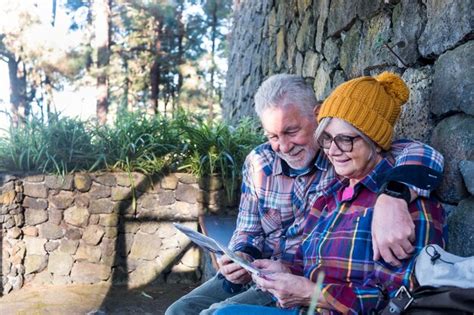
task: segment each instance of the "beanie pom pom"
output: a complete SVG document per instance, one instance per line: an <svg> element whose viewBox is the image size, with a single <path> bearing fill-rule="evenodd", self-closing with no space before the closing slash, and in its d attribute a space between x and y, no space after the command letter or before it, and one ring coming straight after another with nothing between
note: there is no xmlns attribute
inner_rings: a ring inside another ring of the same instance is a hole
<svg viewBox="0 0 474 315"><path fill-rule="evenodd" d="M403 80L396 74L386 71L377 76L376 79L384 88L387 93L391 96L396 99L397 103L401 106L407 102L409 97L409 90L407 86Z"/></svg>

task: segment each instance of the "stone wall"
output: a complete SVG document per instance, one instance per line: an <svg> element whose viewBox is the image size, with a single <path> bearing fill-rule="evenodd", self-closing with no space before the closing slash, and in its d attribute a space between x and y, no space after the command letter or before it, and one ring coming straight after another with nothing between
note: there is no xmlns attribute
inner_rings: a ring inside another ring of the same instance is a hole
<svg viewBox="0 0 474 315"><path fill-rule="evenodd" d="M346 80L362 75L373 75L388 69L400 73L411 89L410 100L404 107L396 131L397 137L409 138L422 141L432 145L445 156L445 174L443 182L437 193L450 212L449 223L449 248L459 255L474 255L474 87L474 14L474 1L382 0L371 1L363 0L292 0L284 1L264 0L259 1L234 1L234 24L232 29L227 84L224 99L224 116L233 121L245 116L253 115L253 96L261 82L270 75L278 73L292 73L302 75L313 86L318 99L323 100L333 88Z"/></svg>
<svg viewBox="0 0 474 315"><path fill-rule="evenodd" d="M0 241L2 245L0 293L6 294L25 285L88 283L106 282L137 287L156 281L175 282L197 282L201 276L199 251L191 245L187 237L172 226L172 222L181 221L190 228L197 229L198 215L207 211L225 211L233 206L226 203L221 183L215 179L198 182L194 176L182 173L150 178L140 174L115 173L95 174L77 173L63 177L39 175L28 176L15 175L0 175Z"/></svg>

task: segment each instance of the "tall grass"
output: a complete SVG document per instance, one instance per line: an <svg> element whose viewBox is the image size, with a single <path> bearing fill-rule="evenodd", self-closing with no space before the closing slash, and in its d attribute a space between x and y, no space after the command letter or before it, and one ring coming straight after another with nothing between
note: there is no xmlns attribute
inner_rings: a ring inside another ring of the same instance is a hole
<svg viewBox="0 0 474 315"><path fill-rule="evenodd" d="M147 174L159 173L165 170L185 170L200 177L219 176L225 185L228 199L232 200L241 178L241 168L245 157L252 148L263 141L263 136L258 130L258 123L249 119L243 120L235 127L222 122L207 122L203 119L189 114L180 110L172 119L160 115L149 117L142 113L122 113L111 125L99 126L90 122L83 122L79 120L55 115L46 123L33 115L24 126L8 129L8 135L0 139L0 171L19 171L63 174L80 170L92 171L105 170L130 172L135 171Z"/></svg>
<svg viewBox="0 0 474 315"><path fill-rule="evenodd" d="M258 125L254 120L248 119L243 120L235 127L229 125L224 122L206 122L201 119L197 120L182 127L186 134L187 143L186 158L180 168L187 170L201 178L205 177L216 176L220 177L223 181L229 202L234 199L234 193L241 179L241 168L246 156L252 148L263 141L263 137L258 130Z"/></svg>
<svg viewBox="0 0 474 315"><path fill-rule="evenodd" d="M56 115L52 115L47 123L45 123L37 117L33 116L22 126L18 128L11 127L8 131L8 136L0 138L0 169L14 171L56 173L63 174L77 170L87 169L97 167L99 162L96 149L91 140L91 135L87 130L86 123L79 120Z"/></svg>

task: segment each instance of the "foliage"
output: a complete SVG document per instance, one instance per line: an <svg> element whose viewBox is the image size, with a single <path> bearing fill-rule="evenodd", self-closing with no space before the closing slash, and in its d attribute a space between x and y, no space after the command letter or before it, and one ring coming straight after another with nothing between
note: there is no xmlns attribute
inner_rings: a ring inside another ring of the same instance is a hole
<svg viewBox="0 0 474 315"><path fill-rule="evenodd" d="M63 174L81 170L95 171L102 170L131 172L135 171L147 174L159 173L165 170L184 169L200 177L220 176L225 186L228 199L232 201L240 179L241 168L245 158L252 148L263 141L263 137L257 128L258 124L250 119L243 120L235 127L222 122L207 122L201 117L193 116L184 111L179 111L171 118L161 115L151 117L139 112L131 113L125 112L118 116L112 125L99 125L57 115L52 116L46 123L33 115L22 127L8 129L8 135L0 139L0 170L12 172L21 171Z"/></svg>
<svg viewBox="0 0 474 315"><path fill-rule="evenodd" d="M213 176L220 176L224 184L228 199L233 201L234 193L241 178L241 168L246 156L250 151L254 147L259 143L263 142L263 137L257 128L258 124L254 121L250 119L241 120L236 127L231 126L224 122L204 122L202 119L198 119L193 123L183 126L185 132L188 145L184 164L179 168L187 170L201 178Z"/></svg>
<svg viewBox="0 0 474 315"><path fill-rule="evenodd" d="M42 120L35 116L31 116L23 127L19 128L10 127L9 136L0 139L0 169L12 171L27 171L52 172L60 174L64 174L69 172L97 167L98 161L95 147L92 143L90 134L87 130L86 123L76 119L60 117L57 115L52 115L47 123L43 123Z"/></svg>
<svg viewBox="0 0 474 315"><path fill-rule="evenodd" d="M170 167L179 160L180 154L182 150L183 144L179 127L187 117L183 114L176 115L176 118L169 119L161 115L150 118L140 113L129 113L127 112L118 116L113 126L96 126L92 132L94 136L94 141L99 150L107 169L112 170L138 171L147 174L159 172L163 167Z"/></svg>

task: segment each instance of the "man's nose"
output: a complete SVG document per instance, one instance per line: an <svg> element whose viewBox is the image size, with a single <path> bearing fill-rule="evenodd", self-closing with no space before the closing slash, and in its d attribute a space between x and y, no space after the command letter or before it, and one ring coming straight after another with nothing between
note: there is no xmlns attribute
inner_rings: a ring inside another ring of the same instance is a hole
<svg viewBox="0 0 474 315"><path fill-rule="evenodd" d="M286 154L290 152L293 146L292 146L291 142L286 140L287 139L280 139L279 142L279 149L282 153Z"/></svg>

